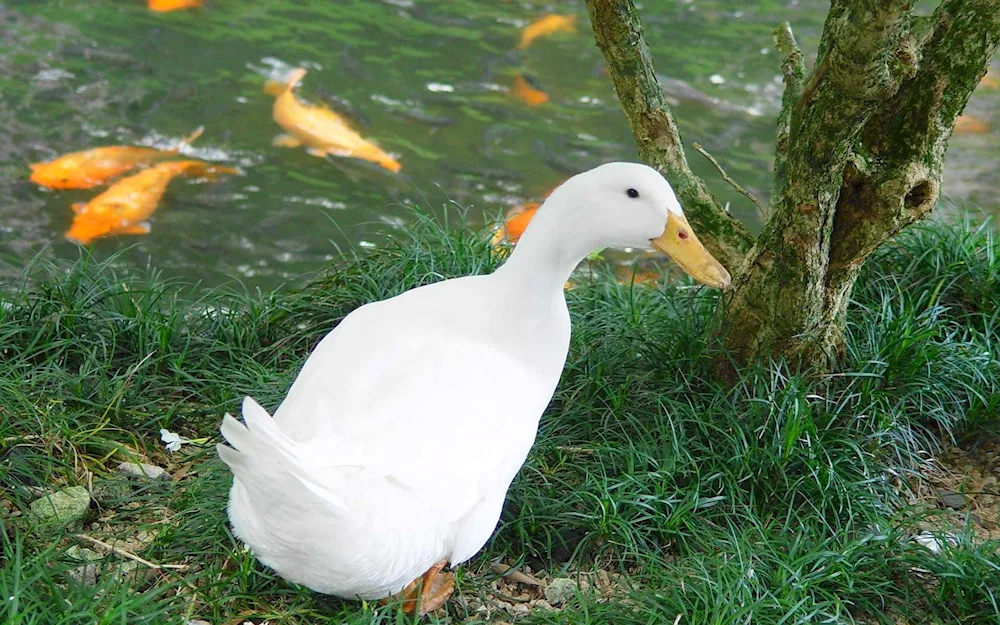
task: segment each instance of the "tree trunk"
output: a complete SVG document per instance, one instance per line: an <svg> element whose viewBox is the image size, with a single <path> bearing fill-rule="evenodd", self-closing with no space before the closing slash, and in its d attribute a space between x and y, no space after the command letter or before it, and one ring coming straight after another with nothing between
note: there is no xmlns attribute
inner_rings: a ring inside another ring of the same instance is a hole
<svg viewBox="0 0 1000 625"><path fill-rule="evenodd" d="M807 80L802 58L787 23L775 30L775 42L781 57L785 91L778 119L775 172L770 201L770 217L756 242L722 210L703 183L688 170L680 139L655 76L632 0L586 0L597 41L604 54L643 159L660 170L675 186L697 232L735 277L725 301L724 341L739 362L774 355L818 371L830 370L841 358L846 307L861 265L876 248L907 225L927 216L937 201L947 143L956 120L985 71L1000 42L1000 0L943 0L931 17L914 17L912 0L832 0L814 68Z"/></svg>

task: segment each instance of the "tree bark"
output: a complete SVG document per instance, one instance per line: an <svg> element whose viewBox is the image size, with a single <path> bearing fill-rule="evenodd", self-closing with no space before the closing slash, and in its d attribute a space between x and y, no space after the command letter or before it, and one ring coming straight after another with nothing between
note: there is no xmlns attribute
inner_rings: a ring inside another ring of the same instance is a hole
<svg viewBox="0 0 1000 625"><path fill-rule="evenodd" d="M807 79L801 53L786 23L775 31L785 89L777 124L775 168L768 222L736 268L729 263L745 247L744 231L715 223L718 204L700 203L697 210L709 216L694 225L703 240L723 239L730 253L725 262L734 272L733 286L725 300L724 340L739 362L766 356L780 356L820 372L835 366L843 352L843 328L851 290L863 263L877 247L906 226L927 216L937 201L947 143L955 122L1000 44L1000 0L943 0L931 18L914 17L912 0L832 0L815 65ZM644 160L661 168L670 180L691 184L677 131L654 77L632 0L586 0L597 40L606 58Z"/></svg>
<svg viewBox="0 0 1000 625"><path fill-rule="evenodd" d="M646 163L660 171L672 185L695 231L711 233L707 240L702 239L711 253L729 270L735 269L752 245L753 239L745 227L724 210L703 181L689 169L679 132L654 69L650 52L644 38L640 20L631 1L588 0L587 4L597 43L607 61L616 92L632 129L640 158Z"/></svg>

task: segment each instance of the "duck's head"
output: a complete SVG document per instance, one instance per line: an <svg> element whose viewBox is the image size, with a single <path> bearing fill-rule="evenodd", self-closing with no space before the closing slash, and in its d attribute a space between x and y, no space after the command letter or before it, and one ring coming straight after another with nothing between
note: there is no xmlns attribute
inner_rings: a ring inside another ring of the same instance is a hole
<svg viewBox="0 0 1000 625"><path fill-rule="evenodd" d="M592 250L607 247L655 248L667 254L693 278L710 286L726 289L731 281L729 273L703 246L689 224L670 184L655 170L645 165L633 163L612 162L573 177L554 191L546 203L565 207L572 215L560 215L562 219L572 218L576 236Z"/></svg>

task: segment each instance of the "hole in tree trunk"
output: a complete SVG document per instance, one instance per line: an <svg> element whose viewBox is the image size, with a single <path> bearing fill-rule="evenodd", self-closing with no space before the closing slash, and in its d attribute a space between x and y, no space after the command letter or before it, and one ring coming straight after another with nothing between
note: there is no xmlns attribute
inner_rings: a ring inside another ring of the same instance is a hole
<svg viewBox="0 0 1000 625"><path fill-rule="evenodd" d="M904 199L904 208L912 210L922 206L930 200L933 192L931 183L928 181L922 181L913 187L906 195Z"/></svg>

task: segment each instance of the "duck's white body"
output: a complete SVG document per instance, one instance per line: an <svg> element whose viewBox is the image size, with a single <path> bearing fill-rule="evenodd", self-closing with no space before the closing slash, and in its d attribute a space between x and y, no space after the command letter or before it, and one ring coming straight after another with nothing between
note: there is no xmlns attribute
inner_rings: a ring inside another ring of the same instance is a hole
<svg viewBox="0 0 1000 625"><path fill-rule="evenodd" d="M244 416L253 434L250 451L229 462L236 476L228 509L236 535L251 545L258 559L291 580L318 591L344 597L379 598L395 593L438 561L464 562L483 546L495 528L507 488L533 444L539 418L552 395L565 360L570 330L568 314L563 298L552 298L542 322L516 336L505 336L493 321L497 314L518 315L493 276L476 276L438 283L356 309L318 345L272 419L250 398L244 402ZM225 434L243 453L244 445Z"/></svg>
<svg viewBox="0 0 1000 625"><path fill-rule="evenodd" d="M250 545L258 559L286 578L323 593L352 598L380 598L395 593L445 558L454 566L469 559L486 543L498 521L507 489L533 443L539 419L553 395L567 355L571 327L562 286L578 262L592 250L611 245L641 245L662 232L669 211L680 213L672 192L657 172L640 165L610 164L578 177L590 176L589 185L567 183L554 192L530 225L507 263L493 274L446 280L357 308L318 344L273 418L249 397L242 406L246 427L227 415L221 431L234 449L220 445L218 452L235 473L228 511L235 534ZM628 231L598 218L588 216L586 226L567 234L567 221L609 201L632 211ZM626 189L642 186L647 197L643 205L618 199ZM611 178L615 187L606 199L592 187ZM603 170L605 180L594 180L594 173Z"/></svg>

